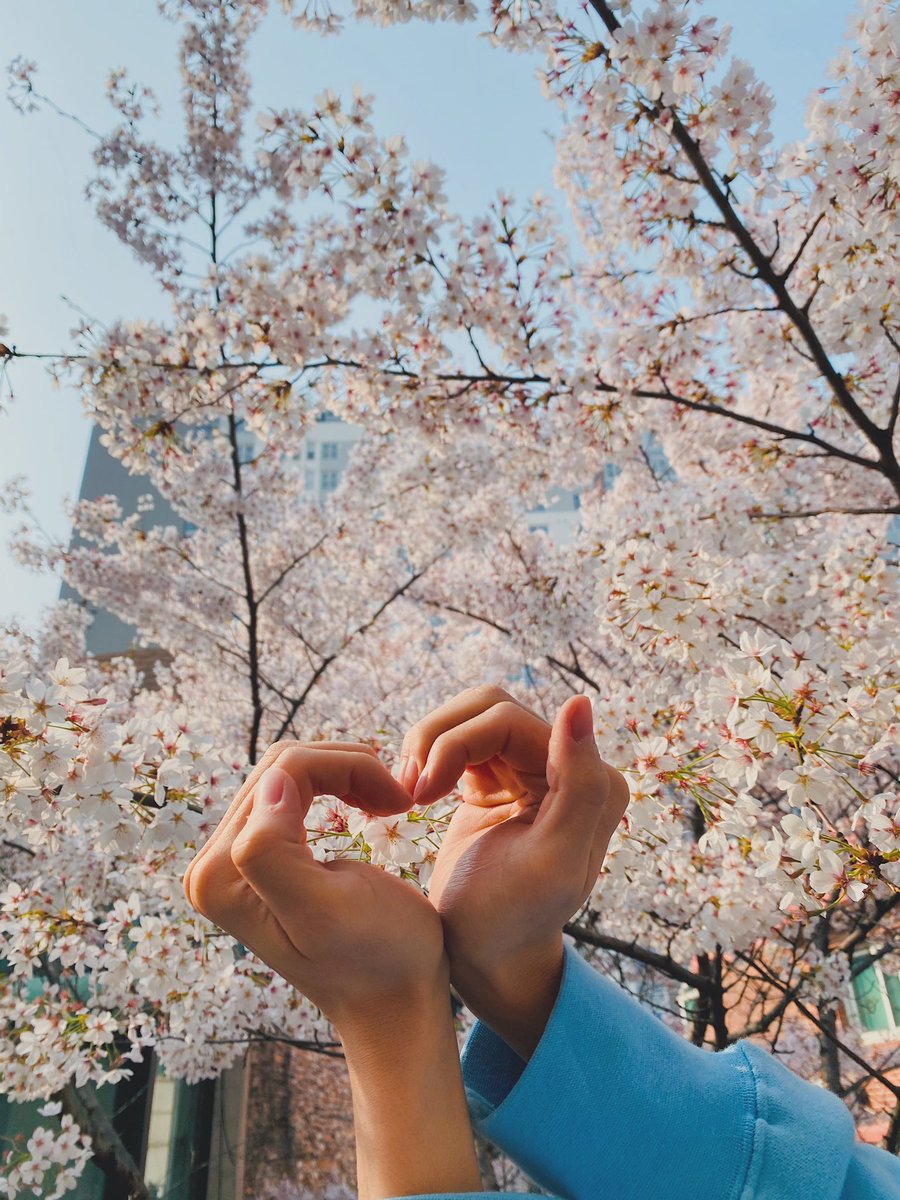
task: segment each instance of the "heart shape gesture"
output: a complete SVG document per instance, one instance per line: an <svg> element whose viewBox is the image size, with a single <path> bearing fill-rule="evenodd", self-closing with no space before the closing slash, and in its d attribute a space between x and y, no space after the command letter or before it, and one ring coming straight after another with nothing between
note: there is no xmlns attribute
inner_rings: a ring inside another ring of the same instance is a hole
<svg viewBox="0 0 900 1200"><path fill-rule="evenodd" d="M186 896L197 909L236 936L321 1009L334 1025L344 1048L353 1102L359 1200L444 1192L473 1192L480 1184L449 1001L449 967L439 915L417 886L368 864L347 860L318 861L307 844L305 821L315 794L334 795L373 814L385 816L408 811L411 797L365 745L279 743L271 747L240 790L222 821L188 867L184 880Z"/></svg>
<svg viewBox="0 0 900 1200"><path fill-rule="evenodd" d="M583 695L565 702L552 726L498 687L467 690L414 725L405 737L399 779L394 779L369 745L338 743L275 743L254 769L213 834L189 865L184 881L186 895L196 909L233 934L317 1005L340 1030L422 991L432 996L448 977L470 1008L526 1056L533 1049L556 995L562 966L562 927L591 894L610 838L627 806L629 788L620 773L602 761L594 741L590 703ZM315 795L333 795L376 816L398 814L446 795L461 783L462 801L451 819L434 866L428 899L412 884L368 864L344 860L316 861L306 841L305 819Z"/></svg>

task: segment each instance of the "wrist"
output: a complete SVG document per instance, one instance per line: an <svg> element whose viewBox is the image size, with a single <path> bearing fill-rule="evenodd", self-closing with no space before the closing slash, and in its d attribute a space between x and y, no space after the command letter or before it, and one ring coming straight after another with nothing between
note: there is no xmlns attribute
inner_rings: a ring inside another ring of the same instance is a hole
<svg viewBox="0 0 900 1200"><path fill-rule="evenodd" d="M427 1037L426 1029L435 1021L440 1022L449 1000L450 971L446 956L439 972L429 978L379 991L371 990L364 1003L345 1004L332 1020L348 1057L360 1062L370 1059L374 1062L393 1053L399 1041Z"/></svg>
<svg viewBox="0 0 900 1200"><path fill-rule="evenodd" d="M451 961L451 982L462 1000L474 1015L489 1027L527 1062L540 1042L558 996L563 972L564 946L561 932L556 938L486 965L465 961Z"/></svg>
<svg viewBox="0 0 900 1200"><path fill-rule="evenodd" d="M359 1200L382 1200L387 1197L481 1190L471 1126L463 1088L457 1041L452 1019L448 980L440 987L428 985L381 1014L378 1022L368 1015L346 1025L342 1034L352 1093L357 1150Z"/></svg>

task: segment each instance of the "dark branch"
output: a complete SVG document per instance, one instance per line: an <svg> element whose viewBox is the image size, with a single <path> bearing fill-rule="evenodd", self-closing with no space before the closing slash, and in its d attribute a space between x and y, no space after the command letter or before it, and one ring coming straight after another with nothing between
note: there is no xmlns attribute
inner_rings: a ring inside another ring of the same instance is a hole
<svg viewBox="0 0 900 1200"><path fill-rule="evenodd" d="M669 956L641 947L636 943L606 935L570 922L564 926L564 932L579 942L616 953L647 965L673 979L695 988L702 994L708 994L714 985L711 980L679 964Z"/></svg>

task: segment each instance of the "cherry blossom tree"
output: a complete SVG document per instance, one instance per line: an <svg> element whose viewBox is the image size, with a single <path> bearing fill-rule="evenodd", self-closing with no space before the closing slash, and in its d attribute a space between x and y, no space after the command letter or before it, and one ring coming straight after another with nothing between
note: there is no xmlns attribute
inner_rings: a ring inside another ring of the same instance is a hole
<svg viewBox="0 0 900 1200"><path fill-rule="evenodd" d="M0 947L12 970L3 985L5 1093L61 1106L69 1120L54 1144L21 1151L5 1175L11 1193L51 1166L63 1188L84 1158L80 1127L101 1164L139 1188L136 1170L90 1103L91 1087L117 1078L152 1045L169 1073L193 1080L219 1072L255 1036L282 1036L314 1049L334 1038L304 1000L186 907L178 880L251 763L275 739L364 738L391 760L408 725L463 686L494 679L548 718L574 689L592 696L603 753L630 776L633 799L591 900L566 929L588 956L711 1049L756 1036L866 1117L889 1097L888 1146L900 1150L900 1094L893 1052L862 1043L845 1011L852 976L896 946L900 865L897 518L900 511L898 326L896 296L900 24L895 3L868 0L809 113L805 140L775 149L768 126L773 100L748 64L728 58L728 33L694 3L591 3L578 18L549 4L354 3L351 13L284 3L300 26L334 32L343 18L476 20L501 49L543 51L547 95L566 111L556 179L576 225L572 244L546 195L521 204L504 194L474 222L450 212L437 166L409 160L403 140L377 137L370 96L324 94L303 110L253 110L245 49L267 6L247 0L170 0L160 8L181 26L184 140L172 150L144 138L153 92L114 72L108 88L117 124L93 138L97 216L137 255L171 298L169 320L85 325L51 369L76 382L111 454L148 481L188 526L145 529L111 497L76 506L72 548L23 534L18 552L35 566L59 569L83 597L123 617L164 654L150 691L127 658L100 664L84 654L84 616L63 603L39 635L7 630L2 667L3 859ZM404 818L371 820L326 796L310 816L315 853L360 855L426 885L453 798ZM322 505L304 496L299 448L324 413L352 423L361 435L338 490ZM578 529L565 545L529 528L526 513L560 486L579 494ZM45 102L31 64L14 62L12 96L22 110Z"/></svg>

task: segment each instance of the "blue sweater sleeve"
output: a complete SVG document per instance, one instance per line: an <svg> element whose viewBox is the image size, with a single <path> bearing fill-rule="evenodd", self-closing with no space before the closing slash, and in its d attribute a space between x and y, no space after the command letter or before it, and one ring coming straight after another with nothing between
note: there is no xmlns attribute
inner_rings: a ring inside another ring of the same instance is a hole
<svg viewBox="0 0 900 1200"><path fill-rule="evenodd" d="M461 1058L469 1108L480 1131L522 1167L543 1189L564 1200L828 1200L900 1200L900 1158L857 1141L851 1114L837 1096L799 1078L758 1046L743 1041L718 1054L693 1046L582 959L568 942L560 991L540 1043L527 1064L485 1024L476 1023Z"/></svg>

